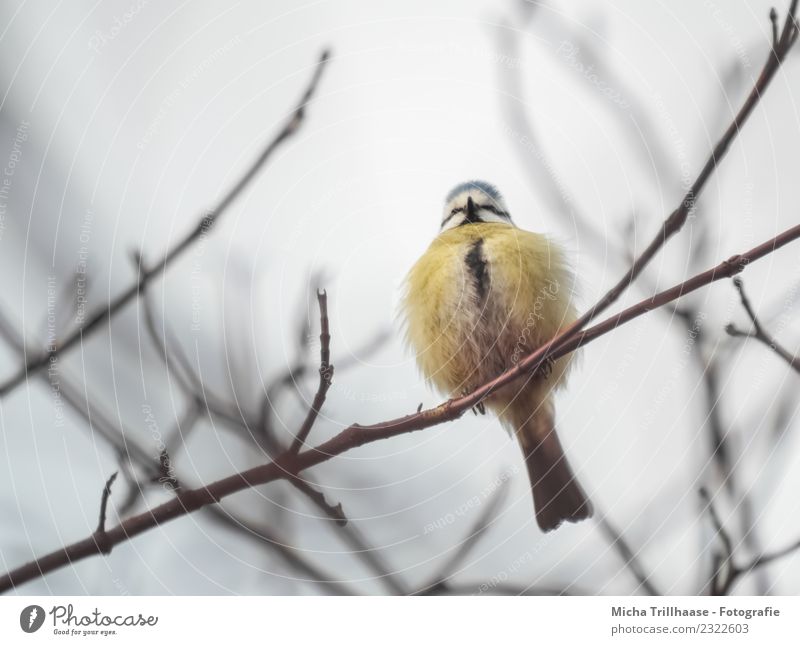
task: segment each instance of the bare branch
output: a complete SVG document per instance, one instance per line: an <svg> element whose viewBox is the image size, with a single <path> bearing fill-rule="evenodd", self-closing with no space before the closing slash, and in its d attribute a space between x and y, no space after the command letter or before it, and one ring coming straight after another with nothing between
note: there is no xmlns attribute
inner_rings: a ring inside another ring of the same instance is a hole
<svg viewBox="0 0 800 645"><path fill-rule="evenodd" d="M317 447L303 452L288 451L270 463L258 466L195 489L182 491L173 499L146 512L128 519L104 534L108 547L127 540L160 524L219 502L223 498L236 492L279 479L291 477L304 470L364 444L429 427L458 418L500 388L612 330L628 321L724 277L731 277L743 271L747 264L764 256L800 237L800 225L787 230L768 241L709 270L637 304L587 330L580 330L614 303L670 238L680 230L694 209L697 198L763 94L797 36L797 26L794 19L798 0L793 0L776 48L768 59L750 94L734 120L713 150L710 157L680 205L664 222L659 233L633 263L626 275L575 323L506 372L467 395L446 402L436 408L370 426L353 425ZM195 231L166 253L164 267L206 231L244 187L279 143L295 131L302 117L302 107L317 84L321 65L294 117L253 167L213 212L202 220ZM0 591L44 574L66 564L96 554L99 546L90 538L65 547L11 572L0 578ZM52 355L79 342L82 332L91 330L137 296L155 274L155 269L143 274L137 284L98 313L84 326L53 351L29 362L21 372L0 387L0 396L21 383L30 369L42 369ZM313 418L305 432L299 431L298 437L304 439L313 424Z"/></svg>
<svg viewBox="0 0 800 645"><path fill-rule="evenodd" d="M664 222L659 233L634 262L626 275L596 304L579 319L573 327L577 330L592 320L614 302L672 236L680 230L695 207L696 201L707 182L719 164L762 96L789 50L797 34L794 18L799 0L792 0L779 45L768 58L754 86L737 115L715 146L705 164L679 206Z"/></svg>
<svg viewBox="0 0 800 645"><path fill-rule="evenodd" d="M618 530L613 525L605 514L599 514L599 523L601 530L605 533L608 540L611 544L621 555L627 567L648 595L653 596L657 596L662 595L652 582L639 561L637 555Z"/></svg>
<svg viewBox="0 0 800 645"><path fill-rule="evenodd" d="M300 491L312 500L318 507L325 511L329 518L335 522L338 526L343 527L348 526L348 519L344 512L341 503L334 505L328 503L323 493L312 487L308 482L301 479L300 477L289 474L286 479Z"/></svg>
<svg viewBox="0 0 800 645"><path fill-rule="evenodd" d="M707 506L716 534L720 539L723 548L722 552L715 555L712 573L711 590L711 595L728 595L737 581L745 575L764 566L794 553L800 550L800 540L774 552L759 555L742 565L736 563L734 555L734 547L732 539L723 526L717 514L712 501L706 490L702 489L700 492Z"/></svg>
<svg viewBox="0 0 800 645"><path fill-rule="evenodd" d="M25 381L28 375L47 366L52 357L77 345L104 322L110 319L131 302L135 300L151 281L161 275L190 247L207 234L233 203L250 184L281 144L297 132L304 120L306 107L316 90L330 53L324 51L316 65L312 77L301 98L283 127L240 178L228 191L214 208L202 216L196 226L187 235L166 251L163 260L157 265L141 271L136 282L119 295L90 316L82 326L70 334L51 350L31 357L21 369L0 385L0 397L4 396Z"/></svg>
<svg viewBox="0 0 800 645"><path fill-rule="evenodd" d="M118 428L110 417L89 399L87 391L81 392L78 386L72 385L79 379L64 377L60 386L61 397L79 414L86 420L88 426L108 443L119 455L122 472L127 473L130 469L130 463L139 464L149 478L158 478L160 470L159 462L153 458L132 438L134 433L124 428ZM305 554L286 544L268 527L258 526L220 506L207 507L209 516L220 524L261 545L266 545L282 561L293 570L307 576L302 581L316 584L337 595L352 595L353 589L336 580L311 561ZM22 339L4 313L0 310L0 334L21 354L23 346ZM374 569L388 587L398 593L402 593L402 586L388 574L375 554L371 553L364 560L375 565ZM142 484L136 482L131 484L133 493L137 496L142 493ZM131 494L120 507L119 516L124 515L123 508L129 505ZM46 372L37 373L43 381L49 382ZM367 552L362 543L358 542L357 550ZM183 477L175 478L183 482Z"/></svg>
<svg viewBox="0 0 800 645"><path fill-rule="evenodd" d="M334 367L330 363L330 342L329 321L327 309L327 293L322 290L317 292L320 314L320 341L321 345L320 352L319 385L310 409L289 450L290 454L297 454L303 446L318 416L332 382Z"/></svg>
<svg viewBox="0 0 800 645"><path fill-rule="evenodd" d="M571 592L566 589L551 587L539 587L481 582L473 583L449 584L441 584L424 595L447 596L467 596L478 595L501 596L556 596L591 595L590 592L578 590Z"/></svg>
<svg viewBox="0 0 800 645"><path fill-rule="evenodd" d="M736 277L734 284L739 293L742 304L753 325L753 332L747 332L736 327L733 323L729 323L726 327L726 331L730 336L754 339L760 342L769 348L786 362L791 368L800 373L800 356L794 355L779 344L766 332L748 298L745 292L742 280Z"/></svg>
<svg viewBox="0 0 800 645"><path fill-rule="evenodd" d="M105 485L102 493L98 525L93 537L97 545L98 550L103 554L107 554L111 552L112 544L107 540L106 525L107 508L112 486L117 477L118 473L117 471L110 476Z"/></svg>
<svg viewBox="0 0 800 645"><path fill-rule="evenodd" d="M772 29L772 46L773 50L778 47L779 33L778 12L773 6L770 10L769 15L770 20Z"/></svg>
<svg viewBox="0 0 800 645"><path fill-rule="evenodd" d="M695 208L696 200L739 132L766 90L797 36L797 27L795 16L798 0L792 0L778 48L769 56L753 88L731 124L714 147L709 158L680 204L663 223L660 231L633 263L627 273L596 303L572 324L540 349L543 355L570 342L582 328L613 304L641 273L651 260L665 245L667 241L679 231ZM519 364L518 368L529 368L533 365L526 360ZM528 357L529 361L539 352Z"/></svg>
<svg viewBox="0 0 800 645"><path fill-rule="evenodd" d="M723 549L722 553L716 553L713 559L710 589L712 595L720 595L721 590L724 585L724 581L728 574L724 572L732 570L733 564L733 553L734 549L732 539L724 527L717 513L710 495L705 488L701 488L699 493L709 513L710 518L715 529L715 533L720 539Z"/></svg>
<svg viewBox="0 0 800 645"><path fill-rule="evenodd" d="M459 568L497 518L499 512L506 497L508 479L502 479L500 485L494 492L482 512L468 531L465 538L461 541L451 556L431 578L429 582L422 585L415 595L428 595L443 586L457 573Z"/></svg>
<svg viewBox="0 0 800 645"><path fill-rule="evenodd" d="M110 476L105 485L102 493L100 511L98 525L96 531L99 535L105 533L105 528L108 502L111 492L111 488L118 475L117 471Z"/></svg>
<svg viewBox="0 0 800 645"><path fill-rule="evenodd" d="M641 302L555 346L552 341L530 354L513 368L467 395L447 401L435 408L377 424L365 426L354 424L315 448L297 454L286 452L273 461L235 474L196 489L180 491L175 498L141 514L128 518L106 533L109 546L126 541L161 524L217 503L223 498L243 490L281 479L285 479L355 448L377 441L435 426L458 418L492 393L527 373L596 339L625 323L711 283L737 274L750 264L800 237L800 224L755 247L723 262L711 269ZM98 554L97 545L91 537L66 546L0 577L0 592L76 561Z"/></svg>

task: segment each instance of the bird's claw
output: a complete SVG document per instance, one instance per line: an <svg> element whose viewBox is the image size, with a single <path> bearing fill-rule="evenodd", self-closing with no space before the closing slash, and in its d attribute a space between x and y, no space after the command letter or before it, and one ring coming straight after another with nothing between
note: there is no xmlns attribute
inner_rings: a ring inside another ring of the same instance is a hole
<svg viewBox="0 0 800 645"><path fill-rule="evenodd" d="M549 379L552 374L554 365L554 360L548 356L543 361L539 369L539 372L544 380Z"/></svg>
<svg viewBox="0 0 800 645"><path fill-rule="evenodd" d="M474 415L478 416L478 414L482 415L486 415L486 410L484 402L480 401L474 405L471 409ZM462 392L462 396L466 396L471 392L465 388Z"/></svg>

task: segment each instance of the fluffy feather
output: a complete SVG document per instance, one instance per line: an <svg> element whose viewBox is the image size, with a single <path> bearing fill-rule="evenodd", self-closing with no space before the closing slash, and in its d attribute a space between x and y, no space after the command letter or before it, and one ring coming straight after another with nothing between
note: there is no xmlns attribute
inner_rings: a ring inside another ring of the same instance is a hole
<svg viewBox="0 0 800 645"><path fill-rule="evenodd" d="M559 247L544 236L516 228L509 220L460 224L442 231L408 273L402 302L406 327L406 340L416 353L419 367L435 388L447 395L460 395L494 378L574 321L577 315L571 301L574 281ZM576 521L591 515L591 507L567 463L555 434L552 391L564 383L570 366L570 356L555 361L548 377L518 380L491 396L485 403L497 414L504 426L518 437L529 471L539 525L544 530L552 530L564 520ZM476 188L471 181L448 201L459 204L459 199L472 196Z"/></svg>

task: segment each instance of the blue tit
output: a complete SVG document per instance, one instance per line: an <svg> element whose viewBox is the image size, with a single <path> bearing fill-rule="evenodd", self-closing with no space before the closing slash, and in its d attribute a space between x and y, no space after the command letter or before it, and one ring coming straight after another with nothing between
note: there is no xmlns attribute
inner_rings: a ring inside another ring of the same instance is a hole
<svg viewBox="0 0 800 645"><path fill-rule="evenodd" d="M512 221L503 199L495 187L480 180L457 185L446 197L440 232L407 275L401 305L407 340L423 373L436 389L448 396L460 396L491 380L571 324L577 317L572 301L573 277L560 247L543 235L519 229ZM592 506L573 473L555 431L554 391L565 383L572 355L555 360L546 373L516 380L490 396L484 403L519 442L529 475L537 523L544 532L557 528L564 521L576 522L592 516Z"/></svg>

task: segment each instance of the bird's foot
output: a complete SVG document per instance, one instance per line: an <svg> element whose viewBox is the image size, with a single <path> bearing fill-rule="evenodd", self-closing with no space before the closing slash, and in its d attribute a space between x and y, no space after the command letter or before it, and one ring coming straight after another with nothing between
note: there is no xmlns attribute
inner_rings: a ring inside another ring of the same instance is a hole
<svg viewBox="0 0 800 645"><path fill-rule="evenodd" d="M486 410L484 402L480 401L471 408L474 415L478 416L478 414L482 415L486 415ZM462 397L467 395L471 392L465 388L462 392Z"/></svg>
<svg viewBox="0 0 800 645"><path fill-rule="evenodd" d="M543 361L538 370L541 377L546 380L550 378L552 374L554 366L554 361L551 357L547 356Z"/></svg>

